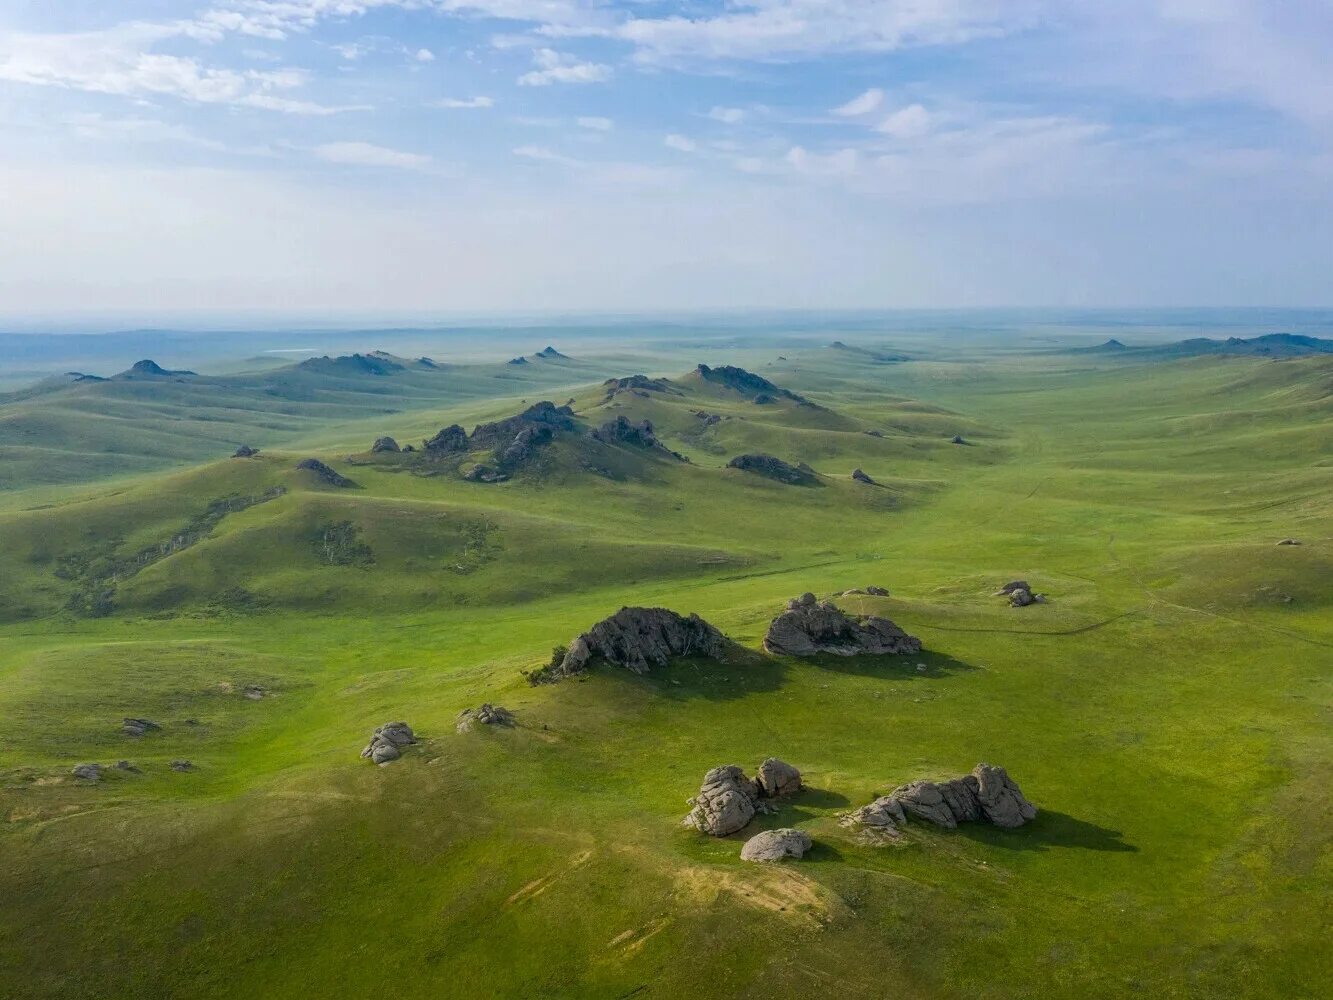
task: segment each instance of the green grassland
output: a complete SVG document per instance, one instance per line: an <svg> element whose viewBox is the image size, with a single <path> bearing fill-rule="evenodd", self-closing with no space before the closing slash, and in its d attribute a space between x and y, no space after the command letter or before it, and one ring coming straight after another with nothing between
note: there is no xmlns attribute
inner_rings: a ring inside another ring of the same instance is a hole
<svg viewBox="0 0 1333 1000"><path fill-rule="evenodd" d="M39 448L43 471L6 457L0 521L0 989L3 997L349 997L386 992L445 997L1016 997L1309 998L1327 996L1333 867L1333 359L1196 358L1135 363L1076 352L927 352L787 346L738 350L734 360L813 401L762 404L688 373L695 358L581 360L513 385L496 365L458 373L446 392L425 373L329 389L328 374L305 372L311 399L279 415L238 375L226 433L200 438L185 395L73 400L69 387L0 404L0 420L74 419L82 407L121 405L115 460L69 471L96 442ZM745 647L723 664L683 661L643 678L601 669L580 680L533 688L522 678L559 644L626 603L698 611ZM961 774L981 759L1006 766L1042 812L1021 830L912 828L900 844L873 847L837 823L838 815L912 778ZM538 398L571 399L581 433L561 437L507 483L465 482L453 461L367 452L378 434L416 442L448 424L497 419ZM763 630L788 596L885 585L892 597L841 599L848 608L886 614L926 643L921 657L793 660L759 653ZM775 755L801 767L809 788L734 838L710 839L678 827L705 769ZM760 828L802 826L817 844L804 861L764 867L739 861L740 842ZM617 415L652 420L663 442L689 460L592 441L581 432ZM356 757L376 724L408 719L424 743L382 769ZM790 487L724 466L745 450L812 465L818 485ZM456 714L488 700L515 711L518 727L456 734ZM670 376L669 391L608 393L602 378L645 370ZM141 768L89 786L68 776L74 763L125 759ZM992 592L1012 577L1029 578L1050 603L1012 610ZM357 484L337 490L294 468L316 455ZM239 426L266 448L257 459L224 458ZM122 716L155 718L164 728L136 740L119 732ZM881 485L851 482L858 466Z"/></svg>

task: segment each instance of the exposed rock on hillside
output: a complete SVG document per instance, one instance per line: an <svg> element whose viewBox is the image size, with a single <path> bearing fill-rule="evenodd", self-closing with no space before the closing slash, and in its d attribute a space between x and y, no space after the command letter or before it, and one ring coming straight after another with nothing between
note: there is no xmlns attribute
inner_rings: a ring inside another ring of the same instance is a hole
<svg viewBox="0 0 1333 1000"><path fill-rule="evenodd" d="M455 424L444 428L431 438L423 441L423 447L427 452L436 453L444 453L463 452L468 450L469 444L467 432L461 425Z"/></svg>
<svg viewBox="0 0 1333 1000"><path fill-rule="evenodd" d="M403 366L382 351L364 355L359 353L333 358L326 356L308 359L299 363L299 368L324 374L344 377L371 376L388 376L403 370Z"/></svg>
<svg viewBox="0 0 1333 1000"><path fill-rule="evenodd" d="M376 439L371 449L372 453L397 453L401 451L400 447L394 438L388 436L384 436Z"/></svg>
<svg viewBox="0 0 1333 1000"><path fill-rule="evenodd" d="M764 650L776 655L810 656L823 653L845 656L862 655L903 655L919 653L922 647L920 640L906 633L889 619L876 616L848 615L830 603L819 603L813 594L808 593L789 603L787 610L772 621L764 640Z"/></svg>
<svg viewBox="0 0 1333 1000"><path fill-rule="evenodd" d="M601 660L639 674L648 673L653 666L664 667L673 658L690 656L721 659L728 642L719 630L695 614L686 617L668 609L626 607L600 622L573 640L560 658L532 676L535 682L556 680L586 671L592 662Z"/></svg>
<svg viewBox="0 0 1333 1000"><path fill-rule="evenodd" d="M476 464L463 474L464 479L471 482L490 483L497 483L506 481L509 477L505 474L483 464Z"/></svg>
<svg viewBox="0 0 1333 1000"><path fill-rule="evenodd" d="M788 828L761 832L749 840L742 848L740 855L742 860L754 862L778 862L787 858L800 859L811 849L813 843L809 835L800 830Z"/></svg>
<svg viewBox="0 0 1333 1000"><path fill-rule="evenodd" d="M869 485L878 485L875 481L860 468L856 468L851 475L852 480Z"/></svg>
<svg viewBox="0 0 1333 1000"><path fill-rule="evenodd" d="M779 398L786 399L804 406L816 406L802 396L779 386L760 376L735 366L724 366L713 368L705 364L700 364L693 373L706 381L736 391L759 403L757 397L764 396L769 397L763 402L772 402Z"/></svg>
<svg viewBox="0 0 1333 1000"><path fill-rule="evenodd" d="M152 731L157 731L161 729L160 725L150 720L126 717L123 721L122 731L125 735L133 737L141 737Z"/></svg>
<svg viewBox="0 0 1333 1000"><path fill-rule="evenodd" d="M622 415L618 415L615 419L590 432L590 436L595 440L605 444L624 445L657 451L683 461L683 456L667 448L656 436L652 423L647 420L635 422Z"/></svg>
<svg viewBox="0 0 1333 1000"><path fill-rule="evenodd" d="M726 836L743 828L757 812L774 812L776 808L766 800L796 793L802 787L800 773L795 767L775 758L768 758L760 765L758 778L750 780L739 766L729 765L713 768L705 775L699 794L688 802L693 807L682 824L713 836Z"/></svg>
<svg viewBox="0 0 1333 1000"><path fill-rule="evenodd" d="M1046 595L1034 593L1027 581L1017 580L1006 584L996 592L996 596L1007 596L1012 607L1025 607L1035 603L1046 603Z"/></svg>
<svg viewBox="0 0 1333 1000"><path fill-rule="evenodd" d="M353 481L343 476L324 463L314 458L308 458L299 462L296 469L311 472L318 480L326 485L341 488L350 488L358 485Z"/></svg>
<svg viewBox="0 0 1333 1000"><path fill-rule="evenodd" d="M1302 545L1300 541L1294 538L1285 538L1276 543L1279 546L1297 546Z"/></svg>
<svg viewBox="0 0 1333 1000"><path fill-rule="evenodd" d="M101 780L103 768L102 765L95 763L82 763L73 767L71 773L75 777L87 781L95 783Z"/></svg>
<svg viewBox="0 0 1333 1000"><path fill-rule="evenodd" d="M259 450L244 444L237 448L232 457L237 458L248 458L259 454Z"/></svg>
<svg viewBox="0 0 1333 1000"><path fill-rule="evenodd" d="M955 445L963 445L967 444L964 438L960 435L956 435L951 438L951 443Z"/></svg>
<svg viewBox="0 0 1333 1000"><path fill-rule="evenodd" d="M183 773L191 772L195 770L195 766L191 761L184 759L178 759L170 762L169 766L172 771Z"/></svg>
<svg viewBox="0 0 1333 1000"><path fill-rule="evenodd" d="M407 723L400 721L387 723L375 729L369 743L361 753L362 759L369 759L378 764L383 764L399 758L403 747L417 743L412 729Z"/></svg>
<svg viewBox="0 0 1333 1000"><path fill-rule="evenodd" d="M490 725L513 726L516 721L513 713L502 707L484 703L480 708L464 710L459 716L456 728L459 733L468 733L477 725Z"/></svg>
<svg viewBox="0 0 1333 1000"><path fill-rule="evenodd" d="M643 392L657 392L662 393L674 391L669 379L663 378L650 378L642 374L637 374L627 377L607 379L603 384L609 396L613 395L619 391L636 390Z"/></svg>
<svg viewBox="0 0 1333 1000"><path fill-rule="evenodd" d="M811 485L818 482L817 476L773 456L761 454L744 454L734 458L728 463L728 467L756 474L791 485Z"/></svg>
<svg viewBox="0 0 1333 1000"><path fill-rule="evenodd" d="M890 596L889 591L884 588L876 586L867 586L869 587L852 589L842 592L842 596L869 596L886 597Z"/></svg>
<svg viewBox="0 0 1333 1000"><path fill-rule="evenodd" d="M986 821L1003 828L1016 828L1033 819L1038 812L1002 767L979 763L969 775L943 782L920 780L905 785L844 817L844 825L861 827L873 833L892 837L912 817L952 830L961 822Z"/></svg>

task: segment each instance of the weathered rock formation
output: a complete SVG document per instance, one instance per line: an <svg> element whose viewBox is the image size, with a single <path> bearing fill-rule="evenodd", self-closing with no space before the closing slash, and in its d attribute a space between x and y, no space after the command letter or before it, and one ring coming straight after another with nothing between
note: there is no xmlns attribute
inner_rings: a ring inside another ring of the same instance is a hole
<svg viewBox="0 0 1333 1000"><path fill-rule="evenodd" d="M600 622L571 642L559 663L553 662L541 680L554 680L584 672L597 659L639 674L648 673L653 666L663 667L673 658L692 656L719 659L725 654L727 641L719 630L694 613L686 617L668 609L626 607Z"/></svg>
<svg viewBox="0 0 1333 1000"><path fill-rule="evenodd" d="M851 475L852 480L869 485L878 485L875 481L860 468L855 468Z"/></svg>
<svg viewBox="0 0 1333 1000"><path fill-rule="evenodd" d="M405 721L387 723L375 729L369 743L361 753L362 759L369 759L376 764L384 764L397 759L401 756L402 748L417 742L410 726Z"/></svg>
<svg viewBox="0 0 1333 1000"><path fill-rule="evenodd" d="M642 374L637 374L627 377L607 379L603 384L607 391L608 398L622 391L655 392L663 393L674 391L669 379L663 378L650 378Z"/></svg>
<svg viewBox="0 0 1333 1000"><path fill-rule="evenodd" d="M956 435L951 439L951 443L955 445L963 445L967 444L964 438L960 435Z"/></svg>
<svg viewBox="0 0 1333 1000"><path fill-rule="evenodd" d="M259 454L259 450L247 445L241 444L232 455L233 458L248 458Z"/></svg>
<svg viewBox="0 0 1333 1000"><path fill-rule="evenodd" d="M787 858L800 859L811 849L813 843L808 834L798 829L784 828L761 832L746 842L741 851L740 856L742 860L754 862L778 862Z"/></svg>
<svg viewBox="0 0 1333 1000"><path fill-rule="evenodd" d="M1302 545L1300 541L1294 538L1285 538L1276 543L1279 546L1297 546Z"/></svg>
<svg viewBox="0 0 1333 1000"><path fill-rule="evenodd" d="M727 467L756 474L791 485L812 485L818 481L817 476L810 472L792 465L773 456L761 454L745 454L732 458Z"/></svg>
<svg viewBox="0 0 1333 1000"><path fill-rule="evenodd" d="M830 603L819 603L813 594L808 593L788 603L788 609L772 621L764 640L764 650L776 655L809 656L826 653L844 656L865 655L905 655L919 653L922 647L921 640L906 633L889 619L876 616L849 615Z"/></svg>
<svg viewBox="0 0 1333 1000"><path fill-rule="evenodd" d="M623 415L618 416L589 433L593 439L603 443L628 445L644 448L665 450L655 434L653 426L649 420L632 421Z"/></svg>
<svg viewBox="0 0 1333 1000"><path fill-rule="evenodd" d="M455 424L444 428L431 438L423 441L423 448L430 453L446 453L464 452L469 449L469 444L467 432L461 425Z"/></svg>
<svg viewBox="0 0 1333 1000"><path fill-rule="evenodd" d="M1045 595L1034 593L1027 581L1017 580L1006 584L996 592L996 596L1007 596L1012 607L1025 607L1037 603L1046 603Z"/></svg>
<svg viewBox="0 0 1333 1000"><path fill-rule="evenodd" d="M309 471L323 484L340 488L349 488L357 486L355 482L343 476L324 463L314 458L308 458L299 462L296 467L298 470Z"/></svg>
<svg viewBox="0 0 1333 1000"><path fill-rule="evenodd" d="M693 808L682 824L713 836L726 836L743 828L757 812L775 812L775 808L768 800L796 793L802 787L800 773L795 767L775 758L768 758L760 765L758 778L750 779L738 765L728 765L714 768L707 772L698 795L688 801Z"/></svg>
<svg viewBox="0 0 1333 1000"><path fill-rule="evenodd" d="M73 767L71 773L74 777L91 782L100 782L102 774L102 765L95 763L82 763Z"/></svg>
<svg viewBox="0 0 1333 1000"><path fill-rule="evenodd" d="M1033 819L1037 811L1002 767L979 763L969 775L942 782L919 780L903 786L844 817L843 825L858 826L878 835L893 836L912 817L951 830L962 822L986 821L1003 828L1016 828Z"/></svg>
<svg viewBox="0 0 1333 1000"><path fill-rule="evenodd" d="M160 730L160 725L150 720L126 717L123 721L122 731L125 735L133 737L141 737L152 731Z"/></svg>
<svg viewBox="0 0 1333 1000"><path fill-rule="evenodd" d="M889 591L884 588L876 586L870 586L863 588L855 588L842 592L841 596L869 596L886 597L890 596Z"/></svg>
<svg viewBox="0 0 1333 1000"><path fill-rule="evenodd" d="M384 436L376 439L371 449L372 453L397 453L401 451L400 447L394 438L388 436Z"/></svg>
<svg viewBox="0 0 1333 1000"><path fill-rule="evenodd" d="M705 381L733 390L758 402L761 396L769 397L763 402L772 402L779 398L786 399L804 406L816 406L807 399L760 376L735 366L722 366L713 368L705 364L700 364L693 373Z"/></svg>
<svg viewBox="0 0 1333 1000"><path fill-rule="evenodd" d="M506 481L509 477L505 474L484 464L476 464L463 474L464 479L471 482L494 483Z"/></svg>
<svg viewBox="0 0 1333 1000"><path fill-rule="evenodd" d="M187 773L195 770L195 766L191 761L184 759L178 759L170 762L169 766L172 771L183 773Z"/></svg>
<svg viewBox="0 0 1333 1000"><path fill-rule="evenodd" d="M471 731L475 725L490 725L513 726L516 722L514 715L505 708L488 703L484 703L480 708L463 710L459 715L456 728L458 733L466 733Z"/></svg>

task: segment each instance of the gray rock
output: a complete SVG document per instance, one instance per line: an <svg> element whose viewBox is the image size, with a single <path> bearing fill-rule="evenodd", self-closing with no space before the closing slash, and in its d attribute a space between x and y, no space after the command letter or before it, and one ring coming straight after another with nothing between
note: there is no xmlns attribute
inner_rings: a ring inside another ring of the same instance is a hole
<svg viewBox="0 0 1333 1000"><path fill-rule="evenodd" d="M860 468L855 468L851 475L852 480L869 485L877 485L875 481Z"/></svg>
<svg viewBox="0 0 1333 1000"><path fill-rule="evenodd" d="M484 703L480 708L464 710L460 714L456 728L459 733L465 733L471 731L476 724L511 726L515 725L516 720L513 714L505 708L488 703Z"/></svg>
<svg viewBox="0 0 1333 1000"><path fill-rule="evenodd" d="M397 453L401 451L400 447L394 438L388 436L384 436L375 440L370 451L374 453Z"/></svg>
<svg viewBox="0 0 1333 1000"><path fill-rule="evenodd" d="M1298 546L1302 544L1300 541L1294 538L1285 538L1276 543L1279 546Z"/></svg>
<svg viewBox="0 0 1333 1000"><path fill-rule="evenodd" d="M712 836L727 836L745 827L755 815L760 789L754 780L747 778L740 766L728 765L715 768L707 772L699 793L692 802L693 808L684 823Z"/></svg>
<svg viewBox="0 0 1333 1000"><path fill-rule="evenodd" d="M122 731L126 736L141 737L151 731L160 731L160 725L150 720L126 717L123 721Z"/></svg>
<svg viewBox="0 0 1333 1000"><path fill-rule="evenodd" d="M261 700L266 696L266 692L263 687L256 685L249 685L244 688L243 697L249 700Z"/></svg>
<svg viewBox="0 0 1333 1000"><path fill-rule="evenodd" d="M194 771L195 767L190 760L178 759L170 762L169 766L171 770L184 773Z"/></svg>
<svg viewBox="0 0 1333 1000"><path fill-rule="evenodd" d="M1018 786L1008 775L1004 768L980 762L972 771L972 777L978 782L977 797L981 812L994 825L1006 828L1016 828L1036 817L1037 810L1024 796Z"/></svg>
<svg viewBox="0 0 1333 1000"><path fill-rule="evenodd" d="M73 767L71 773L75 777L93 783L101 781L103 766L96 763L82 763Z"/></svg>
<svg viewBox="0 0 1333 1000"><path fill-rule="evenodd" d="M247 458L252 457L258 454L259 450L244 444L237 448L232 457L237 458Z"/></svg>
<svg viewBox="0 0 1333 1000"><path fill-rule="evenodd" d="M810 593L788 603L787 610L772 621L764 640L764 650L776 655L810 656L823 653L847 656L860 655L907 655L919 653L922 647L920 640L908 634L888 619L876 616L849 615L830 603L818 603Z"/></svg>
<svg viewBox="0 0 1333 1000"><path fill-rule="evenodd" d="M884 588L875 586L870 586L864 589L866 594L872 596L888 597L890 595L888 590Z"/></svg>
<svg viewBox="0 0 1333 1000"><path fill-rule="evenodd" d="M781 797L797 793L802 787L801 774L797 768L779 759L771 757L763 761L757 770L756 781L763 795L770 798Z"/></svg>
<svg viewBox="0 0 1333 1000"><path fill-rule="evenodd" d="M141 773L141 769L126 760L120 760L113 766L116 770L127 773Z"/></svg>
<svg viewBox="0 0 1333 1000"><path fill-rule="evenodd" d="M788 828L761 832L746 842L741 851L740 859L753 862L778 862L787 858L800 859L812 848L812 840L804 831Z"/></svg>
<svg viewBox="0 0 1333 1000"><path fill-rule="evenodd" d="M323 462L313 458L308 458L301 461L296 465L298 470L311 472L320 483L339 488L348 488L355 487L356 483L338 473Z"/></svg>
<svg viewBox="0 0 1333 1000"><path fill-rule="evenodd" d="M788 485L811 485L818 482L817 476L808 468L797 467L773 456L762 454L743 454L732 459L727 467L759 475Z"/></svg>
<svg viewBox="0 0 1333 1000"><path fill-rule="evenodd" d="M858 826L872 833L892 836L897 834L898 829L906 824L906 814L899 800L890 795L877 798L871 803L843 817L839 822L845 826Z"/></svg>
<svg viewBox="0 0 1333 1000"><path fill-rule="evenodd" d="M899 787L889 796L896 801L907 815L923 820L948 829L956 828L958 821L951 809L940 784L932 781L922 780ZM956 800L960 797L955 789L952 797Z"/></svg>
<svg viewBox="0 0 1333 1000"><path fill-rule="evenodd" d="M1008 595L1016 590L1020 590L1031 591L1032 589L1028 582L1023 580L1016 580L1005 584L996 592L996 596Z"/></svg>
<svg viewBox="0 0 1333 1000"><path fill-rule="evenodd" d="M410 726L406 722L389 722L374 730L370 741L361 754L362 759L369 759L378 764L397 759L401 754L401 748L417 742Z"/></svg>
<svg viewBox="0 0 1333 1000"><path fill-rule="evenodd" d="M721 632L696 614L686 617L668 609L627 607L597 624L571 642L562 661L551 668L553 680L584 672L594 660L600 659L638 674L645 674L654 666L663 667L673 658L690 656L722 659L727 643Z"/></svg>
<svg viewBox="0 0 1333 1000"><path fill-rule="evenodd" d="M431 438L423 441L423 448L428 452L445 454L469 451L469 442L466 430L461 425L455 424L444 428Z"/></svg>
<svg viewBox="0 0 1333 1000"><path fill-rule="evenodd" d="M1008 593L1009 602L1012 607L1025 607L1037 602L1035 597L1028 589L1016 588Z"/></svg>

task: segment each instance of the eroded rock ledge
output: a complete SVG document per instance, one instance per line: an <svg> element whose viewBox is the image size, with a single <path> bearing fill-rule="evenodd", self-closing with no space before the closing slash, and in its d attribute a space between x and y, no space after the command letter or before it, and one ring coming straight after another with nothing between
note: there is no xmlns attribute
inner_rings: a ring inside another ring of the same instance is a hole
<svg viewBox="0 0 1333 1000"><path fill-rule="evenodd" d="M841 823L884 837L895 838L910 816L952 830L961 822L985 821L1003 828L1017 828L1036 817L1037 811L1003 767L979 763L969 775L942 782L923 780L911 782L845 816Z"/></svg>
<svg viewBox="0 0 1333 1000"><path fill-rule="evenodd" d="M719 630L696 614L684 616L668 609L658 608L625 607L572 640L567 648L557 648L550 664L528 675L533 683L551 682L585 672L594 662L600 660L638 674L648 673L653 667L664 667L672 658L689 657L722 658L729 643Z"/></svg>
<svg viewBox="0 0 1333 1000"><path fill-rule="evenodd" d="M786 611L773 620L764 639L764 650L775 655L810 656L822 653L844 656L865 655L911 655L921 652L922 645L919 639L908 634L888 618L870 615L849 615L830 603L819 603L812 592L790 601Z"/></svg>

